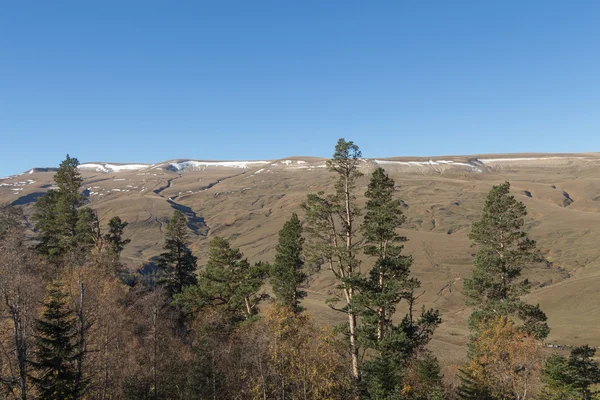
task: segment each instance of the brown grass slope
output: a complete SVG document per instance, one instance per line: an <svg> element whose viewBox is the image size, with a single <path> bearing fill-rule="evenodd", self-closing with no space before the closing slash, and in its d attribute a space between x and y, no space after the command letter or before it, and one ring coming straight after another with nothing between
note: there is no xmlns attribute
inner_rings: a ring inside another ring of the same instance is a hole
<svg viewBox="0 0 600 400"><path fill-rule="evenodd" d="M460 294L464 277L470 274L474 250L470 245L468 234L472 222L478 218L486 194L492 185L509 180L516 197L525 203L530 213L526 228L550 263L533 266L526 274L535 285L529 301L540 304L548 315L552 332L548 340L566 344L588 343L600 346L600 297L596 294L600 281L600 154L537 154L364 160L361 167L366 176L359 183L358 192L364 192L368 182L368 174L378 166L383 167L396 181L398 198L403 200L408 219L403 233L410 238L405 250L414 256L414 273L422 282L421 304L441 309L444 321L431 346L446 364L457 362L463 357L467 334L466 323L469 313ZM82 169L90 206L96 209L104 223L115 214L130 222L125 234L133 240L123 255L131 268L137 267L159 253L163 242L162 229L175 208L185 211L194 230L192 247L202 266L205 260L209 239L216 235L228 238L252 260L272 260L278 231L293 211L301 214L300 205L308 192L333 191L334 176L324 167L324 159L294 157L289 159L242 166L210 164L178 169L169 167L169 162L132 170L102 171ZM29 214L35 198L51 188L53 171L36 171L0 180L0 202L22 205ZM324 271L312 277L306 306L319 322L333 324L341 318L324 304L334 280Z"/></svg>

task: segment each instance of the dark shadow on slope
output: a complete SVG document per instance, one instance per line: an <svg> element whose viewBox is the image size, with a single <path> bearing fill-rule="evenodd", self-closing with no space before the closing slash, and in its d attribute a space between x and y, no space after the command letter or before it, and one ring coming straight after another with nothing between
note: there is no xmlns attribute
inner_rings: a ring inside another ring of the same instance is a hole
<svg viewBox="0 0 600 400"><path fill-rule="evenodd" d="M19 198L11 203L11 205L16 206L21 206L30 204L35 202L36 201L46 193L44 192L34 192L27 195L19 197Z"/></svg>
<svg viewBox="0 0 600 400"><path fill-rule="evenodd" d="M173 200L169 199L168 202L172 208L182 213L186 216L187 220L187 225L194 233L205 236L208 234L209 228L206 224L204 219L196 214L191 208L174 202Z"/></svg>

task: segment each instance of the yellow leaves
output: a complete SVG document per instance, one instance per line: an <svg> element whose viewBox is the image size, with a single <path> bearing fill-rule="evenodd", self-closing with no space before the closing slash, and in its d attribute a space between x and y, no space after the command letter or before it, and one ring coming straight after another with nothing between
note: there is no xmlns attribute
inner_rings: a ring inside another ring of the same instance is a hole
<svg viewBox="0 0 600 400"><path fill-rule="evenodd" d="M348 375L335 347L334 334L328 329L320 330L315 327L310 317L303 313L297 314L288 308L275 306L266 311L257 329L262 330L266 353L264 358L254 363L254 371L246 371L249 375L247 389L252 398L280 398L285 394L284 398L295 399L337 399L349 384Z"/></svg>
<svg viewBox="0 0 600 400"><path fill-rule="evenodd" d="M515 324L510 318L503 316L483 323L480 327L478 337L473 341L472 356L466 369L470 376L499 396L519 395L524 399L533 382L538 378L539 371L540 351L534 337L518 330Z"/></svg>

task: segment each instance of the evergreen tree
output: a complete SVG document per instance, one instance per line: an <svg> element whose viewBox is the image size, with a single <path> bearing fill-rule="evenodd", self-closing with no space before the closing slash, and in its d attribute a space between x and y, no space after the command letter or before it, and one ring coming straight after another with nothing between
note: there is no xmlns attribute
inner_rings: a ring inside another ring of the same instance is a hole
<svg viewBox="0 0 600 400"><path fill-rule="evenodd" d="M364 250L365 254L376 258L374 266L369 272L367 279L360 279L361 293L357 300L361 307L361 313L366 325L364 331L370 341L381 341L395 311L396 306L407 294L406 289L416 285L417 281L409 277L412 257L402 255L403 244L408 238L398 235L397 230L406 221L401 208L401 202L393 197L395 182L386 175L383 169L378 168L373 174L365 195L367 199L366 210L364 221L361 227L365 243Z"/></svg>
<svg viewBox="0 0 600 400"><path fill-rule="evenodd" d="M355 192L356 188L356 181L363 175L359 170L360 159L362 155L358 146L351 141L346 141L342 138L338 140L333 157L327 163L329 170L337 174L338 178L335 185L335 193L327 196L322 192L315 194L309 194L302 208L306 211L307 225L306 231L310 240L308 244L309 252L313 260L322 262L333 272L338 284L338 289L342 292L339 296L329 300L332 307L339 301L343 301L343 307L336 309L347 314L348 323L339 327L347 338L352 365L352 375L356 392L354 397L358 397L358 388L361 377L360 373L359 346L357 338L357 312L353 307L353 300L356 290L354 284L360 275L357 253L359 248L356 238L357 234L357 219L360 215L360 210L356 204Z"/></svg>
<svg viewBox="0 0 600 400"><path fill-rule="evenodd" d="M476 329L482 321L501 315L517 317L522 321L524 330L535 335L539 339L545 338L549 332L545 315L538 306L532 306L520 299L530 291L529 281L519 279L523 268L536 260L535 242L529 238L523 230L524 218L527 214L525 205L510 195L510 184L507 182L493 187L487 196L481 219L473 224L470 237L478 247L474 262L472 277L465 279L463 293L467 299L467 304L475 308L470 320L471 329Z"/></svg>
<svg viewBox="0 0 600 400"><path fill-rule="evenodd" d="M49 191L36 202L36 211L33 217L36 229L40 232L40 242L38 250L52 261L56 261L68 251L76 247L77 237L78 207L82 204L83 200L79 191L83 180L78 170L78 160L67 155L66 159L61 163L54 177L58 189Z"/></svg>
<svg viewBox="0 0 600 400"><path fill-rule="evenodd" d="M159 256L157 264L161 273L159 284L163 286L170 297L182 292L185 287L197 284L196 270L197 268L197 258L193 255L188 247L188 230L186 218L180 211L176 211L167 225L166 232L166 236L164 248L166 251ZM113 242L111 246L118 246L114 249L119 249L119 243ZM115 222L114 228L118 228Z"/></svg>
<svg viewBox="0 0 600 400"><path fill-rule="evenodd" d="M415 400L442 400L446 399L443 381L443 377L438 359L429 351L424 351L422 355L413 363L411 380L409 380L408 385L404 385L405 391L410 385L410 394L409 398Z"/></svg>
<svg viewBox="0 0 600 400"><path fill-rule="evenodd" d="M37 332L36 339L36 361L31 364L36 373L32 380L36 386L41 398L47 400L66 400L77 399L81 393L74 387L77 373L75 363L78 356L76 340L77 333L75 317L73 310L69 308L67 297L63 292L60 284L55 282L49 286L41 319L37 320L36 327Z"/></svg>
<svg viewBox="0 0 600 400"><path fill-rule="evenodd" d="M228 320L234 322L250 318L258 312L258 304L269 296L259 290L263 285L268 272L268 265L261 263L251 265L239 250L231 247L228 241L219 237L215 237L210 241L209 258L205 269L199 276L198 285L188 287L181 296L177 296L178 303L189 309L196 310L212 307L216 308Z"/></svg>
<svg viewBox="0 0 600 400"><path fill-rule="evenodd" d="M363 363L362 392L366 398L375 399L391 398L405 387L404 379L407 369L421 349L429 342L435 329L441 321L437 310L422 310L419 317L414 318L415 290L420 286L420 282L410 276L411 257L402 255L403 244L407 239L396 232L405 219L401 209L401 202L393 197L395 182L379 167L373 174L366 193L367 202L365 216L362 229L365 242L364 251L366 255L375 257L374 265L367 276L356 278L353 286L358 289L353 300L353 306L361 318L358 336L361 347L373 355ZM408 312L399 324L395 325L392 320L398 305L402 300L406 301Z"/></svg>
<svg viewBox="0 0 600 400"><path fill-rule="evenodd" d="M597 350L586 345L585 346L577 347L572 350L569 358L554 354L548 358L542 371L542 380L544 384L542 399L551 400L588 400L600 398L600 392L592 390L592 386L600 383L600 364L593 359Z"/></svg>
<svg viewBox="0 0 600 400"><path fill-rule="evenodd" d="M302 237L302 225L296 213L293 213L291 219L285 223L283 228L279 231L279 239L276 251L275 261L271 269L270 276L270 281L277 300L281 305L289 307L293 310L298 312L302 309L299 304L299 301L306 296L306 292L300 289L307 279L307 274L303 271L304 261L302 257L302 249L304 241Z"/></svg>
<svg viewBox="0 0 600 400"><path fill-rule="evenodd" d="M129 223L122 221L120 217L114 215L109 222L108 226L109 232L104 235L104 239L108 247L109 252L117 256L118 257L121 253L126 245L132 241L129 239L123 239L124 228L125 229Z"/></svg>
<svg viewBox="0 0 600 400"><path fill-rule="evenodd" d="M547 317L539 307L526 303L520 298L530 292L529 281L520 279L522 270L537 259L536 244L522 231L527 213L525 205L514 198L510 193L510 184L506 182L492 188L486 198L481 219L473 223L469 237L478 248L474 261L473 277L465 279L463 286L463 293L466 298L466 304L475 308L468 323L473 334L468 357L473 358L472 349L473 343L477 338L482 327L486 329L488 322L501 317L511 317L520 320L519 329L539 339L546 338L550 330L546 323ZM460 379L462 383L457 393L461 399L484 399L490 396L490 390L466 370L462 370Z"/></svg>
<svg viewBox="0 0 600 400"><path fill-rule="evenodd" d="M94 246L98 246L101 239L100 225L98 217L95 211L88 207L82 207L77 210L76 236L77 248L89 253Z"/></svg>

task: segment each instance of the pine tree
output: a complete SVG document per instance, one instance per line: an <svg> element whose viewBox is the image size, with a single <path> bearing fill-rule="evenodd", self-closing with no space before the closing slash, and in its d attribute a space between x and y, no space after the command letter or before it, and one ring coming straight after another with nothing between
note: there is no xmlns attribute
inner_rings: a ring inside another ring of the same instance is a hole
<svg viewBox="0 0 600 400"><path fill-rule="evenodd" d="M412 257L402 255L403 244L408 238L398 235L397 230L406 220L401 209L401 202L393 197L395 182L386 175L383 169L377 168L373 174L365 195L367 199L365 218L361 228L365 243L364 250L365 254L376 258L374 267L370 271L367 279L361 279L361 294L358 299L362 306L362 316L367 324L372 330L369 334L371 340L381 341L395 311L396 305L407 295L406 289L417 282L409 276Z"/></svg>
<svg viewBox="0 0 600 400"><path fill-rule="evenodd" d="M123 239L124 228L125 229L129 223L122 221L120 217L115 216L110 219L108 226L109 232L103 236L106 242L109 250L112 254L114 254L118 257L121 253L126 245L132 241L129 239Z"/></svg>
<svg viewBox="0 0 600 400"><path fill-rule="evenodd" d="M421 285L418 280L410 276L411 257L402 255L403 243L408 239L396 233L405 220L401 207L401 202L393 197L395 182L386 175L383 169L379 168L373 173L366 194L367 201L362 229L365 243L364 250L365 254L375 258L374 266L366 277L357 277L352 285L358 290L353 299L353 307L361 318L361 322L358 332L358 338L362 348L371 353L371 357L363 361L363 379L361 385L366 398L386 398L402 391L404 376L409 365L429 341L434 331L441 321L437 310L422 310L420 316L415 317L414 305L416 301L414 292ZM402 301L406 301L408 312L396 326L392 321L397 305Z"/></svg>
<svg viewBox="0 0 600 400"><path fill-rule="evenodd" d="M478 247L474 262L473 277L465 279L463 293L467 299L467 304L475 308L470 320L471 329L475 329L486 319L501 315L517 317L522 321L524 330L535 335L539 339L545 338L549 332L545 315L539 307L527 304L520 298L530 292L530 283L526 280L520 280L522 269L536 260L536 245L523 230L524 219L527 214L525 205L510 195L510 185L508 182L493 187L487 196L481 219L473 224L470 237Z"/></svg>
<svg viewBox="0 0 600 400"><path fill-rule="evenodd" d="M304 261L302 257L302 251L304 240L302 237L302 225L296 213L293 213L291 219L285 223L283 228L279 231L279 240L276 251L275 261L270 272L270 281L279 304L286 306L297 312L302 310L299 304L300 300L306 296L306 292L300 289L307 279L307 274L303 271Z"/></svg>
<svg viewBox="0 0 600 400"><path fill-rule="evenodd" d="M164 248L166 251L159 256L157 264L161 272L161 276L158 283L163 286L170 297L182 292L185 287L197 284L196 270L197 268L197 258L193 255L188 247L188 230L186 218L180 211L176 211L167 225L166 232L166 236ZM120 246L115 241L112 246Z"/></svg>
<svg viewBox="0 0 600 400"><path fill-rule="evenodd" d="M69 308L67 297L63 292L62 287L59 283L55 282L49 286L42 316L36 323L36 361L31 364L36 373L32 379L38 390L40 397L46 400L65 400L76 399L80 394L75 387L75 382L77 373L75 363L78 356L76 341L77 332L75 318L73 310Z"/></svg>
<svg viewBox="0 0 600 400"><path fill-rule="evenodd" d="M336 309L347 314L348 323L339 327L347 338L352 362L352 375L356 392L354 397L358 397L358 388L361 378L360 374L359 345L357 339L357 312L353 308L353 300L356 289L354 284L360 275L359 268L360 264L357 255L359 248L356 240L357 232L357 219L360 215L360 210L357 206L355 194L356 182L362 175L358 168L362 155L358 146L351 141L346 141L342 138L338 140L333 157L327 163L329 170L337 174L338 178L335 185L335 193L327 196L322 192L315 194L309 194L307 200L303 205L308 223L306 229L310 240L308 246L313 260L323 262L333 272L342 295L330 300L331 306L338 301L343 301L344 306Z"/></svg>
<svg viewBox="0 0 600 400"><path fill-rule="evenodd" d="M529 281L520 279L522 270L537 259L536 244L522 231L527 213L525 205L514 198L510 193L510 184L506 182L492 188L487 196L483 210L483 215L479 221L474 222L469 237L478 247L474 262L472 277L465 279L463 286L463 294L466 298L466 304L474 308L469 321L470 328L473 333L469 350L470 363L473 359L473 344L477 339L481 329L486 328L488 323L500 317L509 317L518 319L520 323L519 329L538 339L546 338L550 330L546 323L547 317L539 307L527 304L520 298L530 292ZM460 378L462 383L457 392L461 399L480 399L490 395L490 390L468 370L462 370Z"/></svg>
<svg viewBox="0 0 600 400"><path fill-rule="evenodd" d="M79 191L83 180L78 170L78 160L67 155L65 160L61 164L53 178L59 190L51 190L39 199L36 203L36 211L33 217L36 229L40 232L40 243L38 247L40 253L52 261L56 261L68 251L74 249L77 244L77 236L78 208L82 203L83 199Z"/></svg>
<svg viewBox="0 0 600 400"><path fill-rule="evenodd" d="M546 362L542 372L542 380L544 384L544 388L541 398L547 400L573 400L577 399L586 400L597 399L600 392L592 390L592 386L596 385L600 383L600 364L593 359L597 350L586 345L573 348L568 359L560 355L554 354L549 357Z"/></svg>
<svg viewBox="0 0 600 400"><path fill-rule="evenodd" d="M258 312L258 304L268 297L261 289L268 272L268 265L261 263L251 265L239 250L231 247L228 241L219 237L215 237L210 241L209 258L205 269L199 276L198 285L188 287L181 296L177 296L177 302L187 308L193 310L199 310L207 308L216 308L227 321L235 322L250 318Z"/></svg>
<svg viewBox="0 0 600 400"><path fill-rule="evenodd" d="M100 223L97 215L95 211L88 207L82 207L77 210L76 236L77 248L88 253L96 246L98 246L101 240Z"/></svg>

